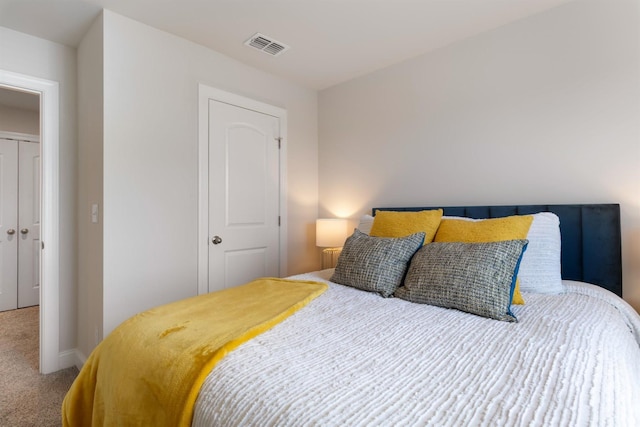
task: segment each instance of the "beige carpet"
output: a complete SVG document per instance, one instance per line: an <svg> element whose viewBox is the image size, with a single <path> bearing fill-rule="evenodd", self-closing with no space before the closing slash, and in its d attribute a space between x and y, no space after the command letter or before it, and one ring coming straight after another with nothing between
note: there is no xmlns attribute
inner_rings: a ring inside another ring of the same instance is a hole
<svg viewBox="0 0 640 427"><path fill-rule="evenodd" d="M30 426L61 426L60 409L63 398L79 371L74 367L48 375L41 375L38 371L39 349L39 306L29 308L0 312L0 426Z"/></svg>

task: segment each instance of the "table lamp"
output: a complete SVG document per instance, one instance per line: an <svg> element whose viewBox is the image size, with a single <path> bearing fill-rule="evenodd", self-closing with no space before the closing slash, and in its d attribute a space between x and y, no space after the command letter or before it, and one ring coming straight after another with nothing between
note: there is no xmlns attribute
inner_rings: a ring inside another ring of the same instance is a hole
<svg viewBox="0 0 640 427"><path fill-rule="evenodd" d="M322 268L325 269L335 267L346 238L348 233L348 223L347 219L316 219L316 246L325 248L322 252Z"/></svg>

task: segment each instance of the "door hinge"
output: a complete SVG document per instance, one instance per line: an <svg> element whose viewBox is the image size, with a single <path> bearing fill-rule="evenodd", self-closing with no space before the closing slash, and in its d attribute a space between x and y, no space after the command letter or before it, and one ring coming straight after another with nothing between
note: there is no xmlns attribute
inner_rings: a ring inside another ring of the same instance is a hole
<svg viewBox="0 0 640 427"><path fill-rule="evenodd" d="M281 226L281 216L278 216L278 226Z"/></svg>
<svg viewBox="0 0 640 427"><path fill-rule="evenodd" d="M278 148L281 149L282 138L280 137L278 137L274 139L278 142Z"/></svg>

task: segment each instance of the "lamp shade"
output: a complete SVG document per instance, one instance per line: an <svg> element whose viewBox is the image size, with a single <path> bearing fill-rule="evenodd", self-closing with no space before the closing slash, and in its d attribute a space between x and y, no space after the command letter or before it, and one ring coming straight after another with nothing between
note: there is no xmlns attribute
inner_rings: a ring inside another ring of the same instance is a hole
<svg viewBox="0 0 640 427"><path fill-rule="evenodd" d="M347 229L348 223L346 219L316 219L316 246L321 247L343 247L347 235Z"/></svg>

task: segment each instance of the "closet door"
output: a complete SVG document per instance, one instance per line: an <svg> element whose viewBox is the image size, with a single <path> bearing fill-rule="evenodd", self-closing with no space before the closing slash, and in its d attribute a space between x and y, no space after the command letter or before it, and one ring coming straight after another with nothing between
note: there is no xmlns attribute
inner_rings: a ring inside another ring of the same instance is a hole
<svg viewBox="0 0 640 427"><path fill-rule="evenodd" d="M17 142L4 139L0 139L0 311L9 310L17 308L17 284L18 242L19 238L17 213L18 195L17 181L18 173L18 146Z"/></svg>
<svg viewBox="0 0 640 427"><path fill-rule="evenodd" d="M19 151L18 192L19 196L18 215L19 233L18 256L18 309L39 304L40 287L39 289L40 244L40 144L31 142L20 142Z"/></svg>

